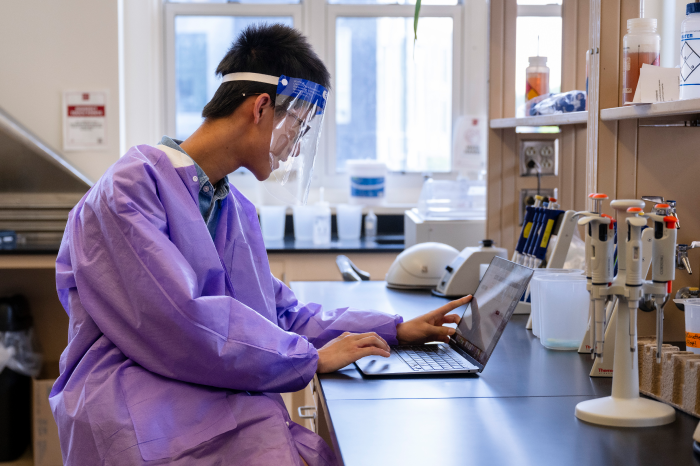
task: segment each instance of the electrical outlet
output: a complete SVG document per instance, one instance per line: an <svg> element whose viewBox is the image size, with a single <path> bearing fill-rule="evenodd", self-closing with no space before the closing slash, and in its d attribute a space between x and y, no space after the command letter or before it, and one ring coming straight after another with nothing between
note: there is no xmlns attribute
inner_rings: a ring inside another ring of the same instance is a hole
<svg viewBox="0 0 700 466"><path fill-rule="evenodd" d="M534 205L535 201L535 197L534 196L538 194L537 189L522 189L520 193L520 200L519 225L522 225L524 219L526 207L529 205ZM554 197L554 189L540 189L539 194L545 197L545 198Z"/></svg>
<svg viewBox="0 0 700 466"><path fill-rule="evenodd" d="M542 176L557 176L557 139L549 140L520 140L520 176L536 176L539 174Z"/></svg>

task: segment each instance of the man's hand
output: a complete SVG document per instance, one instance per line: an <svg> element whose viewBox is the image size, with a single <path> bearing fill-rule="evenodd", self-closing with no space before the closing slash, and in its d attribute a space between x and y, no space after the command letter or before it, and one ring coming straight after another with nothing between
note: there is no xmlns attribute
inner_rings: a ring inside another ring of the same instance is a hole
<svg viewBox="0 0 700 466"><path fill-rule="evenodd" d="M435 310L406 322L402 323L397 326L397 338L400 344L421 344L434 341L449 342L449 337L455 333L455 329L448 327L442 325L451 323L458 324L461 317L455 314L451 315L446 315L453 310L470 302L472 298L472 294L460 299L452 301L441 307Z"/></svg>
<svg viewBox="0 0 700 466"><path fill-rule="evenodd" d="M386 341L377 334L373 332L358 334L346 332L332 340L318 350L318 358L317 373L329 373L340 369L366 356L375 355L386 357L390 357L390 348Z"/></svg>

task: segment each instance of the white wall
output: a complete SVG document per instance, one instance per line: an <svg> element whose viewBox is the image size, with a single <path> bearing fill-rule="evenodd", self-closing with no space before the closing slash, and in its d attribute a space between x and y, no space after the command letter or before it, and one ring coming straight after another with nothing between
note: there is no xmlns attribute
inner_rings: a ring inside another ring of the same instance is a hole
<svg viewBox="0 0 700 466"><path fill-rule="evenodd" d="M118 0L1 0L0 5L0 106L61 154L92 180L97 180L111 164L119 158L119 86L118 63ZM62 147L62 91L67 90L97 90L106 89L110 92L107 110L108 126L108 149L101 151L79 151L63 152Z"/></svg>

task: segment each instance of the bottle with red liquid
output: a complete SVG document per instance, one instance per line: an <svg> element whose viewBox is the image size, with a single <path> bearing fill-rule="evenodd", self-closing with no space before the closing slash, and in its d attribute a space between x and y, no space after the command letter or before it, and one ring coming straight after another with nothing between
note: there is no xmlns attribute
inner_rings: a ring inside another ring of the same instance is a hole
<svg viewBox="0 0 700 466"><path fill-rule="evenodd" d="M656 66L660 66L660 36L657 32L657 20L650 18L632 18L627 21L628 32L623 39L623 73L622 96L623 106L632 103L637 86L640 74L640 70L644 64Z"/></svg>
<svg viewBox="0 0 700 466"><path fill-rule="evenodd" d="M526 102L536 97L550 93L549 92L549 76L550 70L546 65L548 57L537 56L533 57L529 57L529 65L526 71Z"/></svg>

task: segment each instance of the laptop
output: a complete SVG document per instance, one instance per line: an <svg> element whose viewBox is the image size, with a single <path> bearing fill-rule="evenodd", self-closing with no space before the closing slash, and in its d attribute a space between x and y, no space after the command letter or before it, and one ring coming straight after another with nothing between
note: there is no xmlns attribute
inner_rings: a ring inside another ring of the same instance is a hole
<svg viewBox="0 0 700 466"><path fill-rule="evenodd" d="M391 347L391 355L388 359L380 356L369 356L354 362L363 375L368 376L440 374L464 374L482 372L486 364L533 275L534 270L496 256L491 262L479 284L470 303L464 306L464 312L455 334L451 336L449 344L443 343Z"/></svg>

